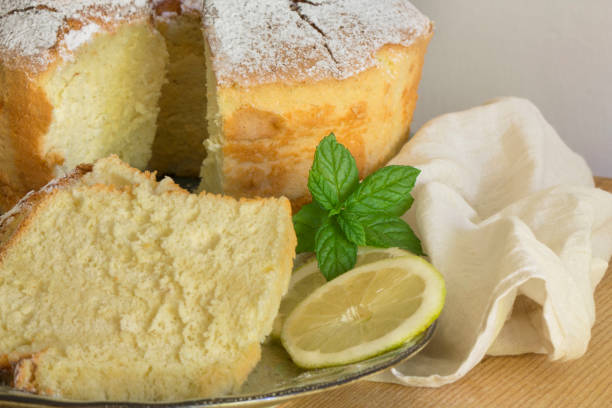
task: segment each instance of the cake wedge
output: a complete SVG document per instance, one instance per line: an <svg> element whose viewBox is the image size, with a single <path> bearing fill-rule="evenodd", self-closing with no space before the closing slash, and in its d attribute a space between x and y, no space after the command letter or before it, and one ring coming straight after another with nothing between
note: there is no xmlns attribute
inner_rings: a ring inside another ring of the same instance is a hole
<svg viewBox="0 0 612 408"><path fill-rule="evenodd" d="M281 298L288 285L296 242L288 199L236 199L204 193L195 196L182 189L167 178L157 183L154 174L139 172L113 156L89 165L78 166L71 174L27 195L15 208L0 217L0 365L13 370L13 385L22 390L74 400L172 401L219 395L238 388L260 358L260 343L271 330Z"/></svg>

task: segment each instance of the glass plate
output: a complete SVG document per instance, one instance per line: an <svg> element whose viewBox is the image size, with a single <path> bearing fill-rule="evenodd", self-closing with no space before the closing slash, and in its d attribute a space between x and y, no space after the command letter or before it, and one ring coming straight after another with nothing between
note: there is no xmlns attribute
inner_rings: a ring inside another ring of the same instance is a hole
<svg viewBox="0 0 612 408"><path fill-rule="evenodd" d="M256 407L271 406L292 399L342 386L384 370L411 357L424 348L431 338L436 326L436 321L426 331L401 347L361 362L317 370L303 370L294 365L282 346L276 342L269 342L262 346L262 358L241 389L238 393L222 397L166 403L85 402L76 402L39 396L17 391L5 386L0 386L0 407L9 407L38 408L45 407L68 408L84 407L113 408L151 408L242 407Z"/></svg>
<svg viewBox="0 0 612 408"><path fill-rule="evenodd" d="M411 341L396 349L366 360L351 364L316 370L302 370L294 364L280 343L273 341L262 345L262 358L238 393L216 398L196 399L169 403L165 402L141 403L107 401L93 402L80 402L40 396L18 391L3 385L3 374L0 370L0 407L23 408L150 408L188 408L211 407L219 408L262 407L273 406L289 400L342 386L382 371L415 355L427 345L431 338L436 326L436 322ZM170 176L182 187L193 192L197 190L199 179L194 178ZM305 261L309 256L298 256L294 263L294 267ZM165 175L158 175L159 180Z"/></svg>

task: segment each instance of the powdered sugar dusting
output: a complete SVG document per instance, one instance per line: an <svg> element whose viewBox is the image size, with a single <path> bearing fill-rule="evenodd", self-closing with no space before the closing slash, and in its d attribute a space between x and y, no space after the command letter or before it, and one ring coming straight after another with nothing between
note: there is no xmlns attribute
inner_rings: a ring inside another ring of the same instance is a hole
<svg viewBox="0 0 612 408"><path fill-rule="evenodd" d="M12 50L18 50L19 53L27 57L44 53L56 43L57 31L63 21L63 16L58 13L49 11L42 13L34 9L10 14L2 18L0 26L0 46Z"/></svg>
<svg viewBox="0 0 612 408"><path fill-rule="evenodd" d="M369 0L345 0L343 1L328 1L315 5L304 2L298 5L302 13L317 27L325 34L326 43L338 64L339 70L343 73L348 73L354 70L362 70L374 64L373 53L386 44L394 44L409 45L414 39L428 31L430 23L428 19L423 15L408 1L400 0L373 1Z"/></svg>
<svg viewBox="0 0 612 408"><path fill-rule="evenodd" d="M210 0L205 2L204 19L218 82L222 85L238 84L246 86L258 83L281 81L290 82L328 78L344 79L375 65L374 53L386 44L399 44L407 46L430 30L430 21L407 0Z"/></svg>
<svg viewBox="0 0 612 408"><path fill-rule="evenodd" d="M55 58L51 51L59 44L60 57L69 58L72 52L98 32L104 30L106 24L125 19L139 12L153 14L152 8L157 7L162 18L170 18L180 12L202 12L204 27L211 50L214 70L220 85L240 84L245 86L262 83L281 81L291 82L329 78L344 79L375 65L375 52L386 44L410 45L414 40L429 31L431 23L408 0L18 0L0 1L0 58L26 58L26 62L36 68L43 68ZM77 28L68 25L69 19L83 22Z"/></svg>
<svg viewBox="0 0 612 408"><path fill-rule="evenodd" d="M64 37L64 41L65 45L68 50L73 51L86 42L96 33L100 31L101 27L95 23L90 23L79 30L75 30L71 31Z"/></svg>
<svg viewBox="0 0 612 408"><path fill-rule="evenodd" d="M103 28L98 22L111 26L113 22L127 19L139 14L150 14L149 0L13 0L0 5L0 58L9 60L4 62L14 66L17 61L25 61L35 71L44 67L53 60L51 51L57 44L63 32L64 50L60 50L61 56L65 58L78 47L86 42L97 32ZM74 27L70 25L70 21L82 21L81 25Z"/></svg>
<svg viewBox="0 0 612 408"><path fill-rule="evenodd" d="M235 81L244 84L254 81L261 82L269 82L279 78L291 78L296 68L301 67L300 71L305 79L316 71L338 73L331 57L325 48L322 36L292 10L290 2L286 0L212 0L205 3L204 21L213 59L213 67L216 73L218 82L223 84Z"/></svg>

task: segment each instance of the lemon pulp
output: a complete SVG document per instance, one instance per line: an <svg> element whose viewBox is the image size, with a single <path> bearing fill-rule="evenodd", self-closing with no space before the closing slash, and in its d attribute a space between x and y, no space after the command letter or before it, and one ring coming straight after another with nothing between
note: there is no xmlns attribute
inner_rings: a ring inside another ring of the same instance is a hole
<svg viewBox="0 0 612 408"><path fill-rule="evenodd" d="M321 273L317 265L317 261L313 255L310 259L306 260L293 272L287 294L283 298L271 334L271 338L279 338L281 333L282 327L287 317L296 306L316 289L326 283L326 279ZM397 248L387 248L359 247L355 267L356 267L380 260L402 256L410 255L410 252Z"/></svg>
<svg viewBox="0 0 612 408"><path fill-rule="evenodd" d="M445 294L444 282L439 272L423 258L409 254L400 257L380 260L360 266L321 286L295 307L284 324L281 334L282 343L296 364L305 368L316 368L349 363L371 357L399 346L425 330L438 316L443 306Z"/></svg>

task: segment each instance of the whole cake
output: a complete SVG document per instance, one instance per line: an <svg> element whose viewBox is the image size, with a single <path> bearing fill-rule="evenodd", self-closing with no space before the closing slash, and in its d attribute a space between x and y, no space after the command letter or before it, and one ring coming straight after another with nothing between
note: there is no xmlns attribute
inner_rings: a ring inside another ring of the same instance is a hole
<svg viewBox="0 0 612 408"><path fill-rule="evenodd" d="M407 140L425 53L433 24L406 0L208 0L204 1L152 0L17 0L0 5L0 206L6 210L26 193L80 163L115 153L134 166L182 176L201 176L204 190L239 196L288 196L295 208L311 200L305 183L317 142L332 131L354 154L362 177L381 166Z"/></svg>
<svg viewBox="0 0 612 408"><path fill-rule="evenodd" d="M0 368L13 368L13 386L23 390L76 400L167 401L212 396L237 389L260 358L260 344L269 332L289 280L296 241L292 226L290 205L286 198L236 199L204 193L197 195L188 193L167 178L158 183L153 175L140 172L112 157L78 168L66 177L52 182L38 192L28 194L15 208L0 217Z"/></svg>

